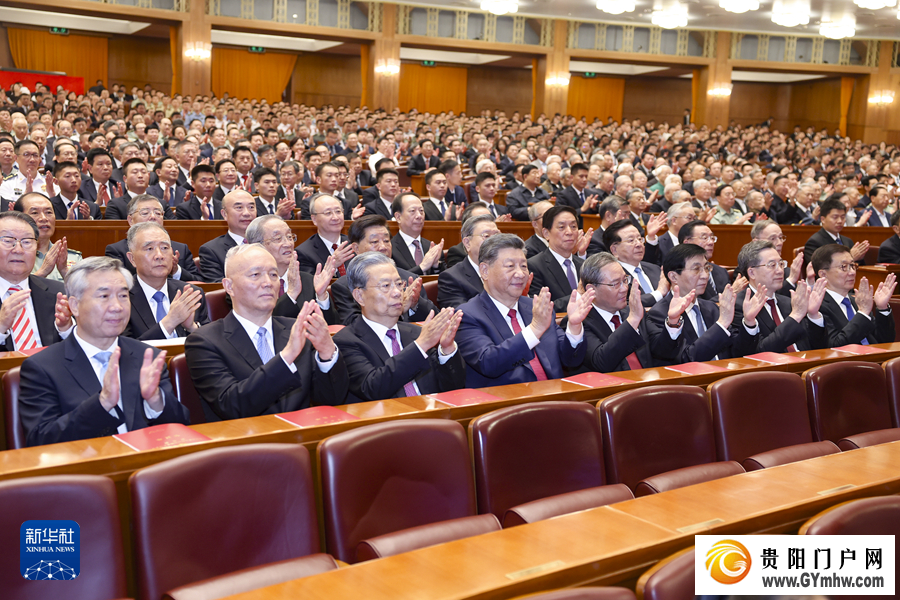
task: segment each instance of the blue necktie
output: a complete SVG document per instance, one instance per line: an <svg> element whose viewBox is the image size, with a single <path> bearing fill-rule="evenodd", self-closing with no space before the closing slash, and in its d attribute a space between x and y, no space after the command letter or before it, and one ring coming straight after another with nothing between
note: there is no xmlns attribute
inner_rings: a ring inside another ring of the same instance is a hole
<svg viewBox="0 0 900 600"><path fill-rule="evenodd" d="M101 365L99 377L101 387L103 384L104 377L108 367L108 363L111 357L112 352L108 351L96 353L93 357ZM125 415L117 404L112 407L119 421L117 427L125 423Z"/></svg>
<svg viewBox="0 0 900 600"><path fill-rule="evenodd" d="M639 266L635 268L635 273L641 288L644 293L652 293L653 289L648 280L644 276Z"/></svg>
<svg viewBox="0 0 900 600"><path fill-rule="evenodd" d="M164 306L164 301L166 297L164 293L160 291L158 291L153 294L152 299L157 303L156 310L156 318L157 322L161 322L163 318L167 317L167 312Z"/></svg>
<svg viewBox="0 0 900 600"><path fill-rule="evenodd" d="M855 314L851 301L849 297L845 297L840 303L844 306L848 321L852 320ZM860 342L861 345L869 345L869 343L865 337Z"/></svg>
<svg viewBox="0 0 900 600"><path fill-rule="evenodd" d="M704 334L707 329L704 322L699 306L695 304L693 308L691 309L695 316L695 319L697 323L697 331L696 331L698 338Z"/></svg>
<svg viewBox="0 0 900 600"><path fill-rule="evenodd" d="M268 363L274 356L272 351L267 342L267 332L264 327L260 327L257 332L257 336L256 347L261 359L264 364Z"/></svg>

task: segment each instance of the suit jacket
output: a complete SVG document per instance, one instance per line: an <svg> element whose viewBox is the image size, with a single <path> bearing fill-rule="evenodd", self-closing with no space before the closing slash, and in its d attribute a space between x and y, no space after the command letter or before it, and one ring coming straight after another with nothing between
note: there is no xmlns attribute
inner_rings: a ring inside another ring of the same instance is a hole
<svg viewBox="0 0 900 600"><path fill-rule="evenodd" d="M374 186L376 182L375 178L369 170L362 170L357 177L357 186L361 188L366 187Z"/></svg>
<svg viewBox="0 0 900 600"><path fill-rule="evenodd" d="M642 272L654 291L659 284L659 280L662 275L661 267L653 263L641 261L640 266ZM646 293L642 291L641 300L643 306L649 308L656 304L657 301L652 293ZM631 285L639 284L636 278Z"/></svg>
<svg viewBox="0 0 900 600"><path fill-rule="evenodd" d="M588 256L601 252L610 252L603 241L603 236L604 230L601 225L592 235L587 252Z"/></svg>
<svg viewBox="0 0 900 600"><path fill-rule="evenodd" d="M698 336L686 313L682 329L677 339L672 340L665 326L665 322L672 297L671 292L651 308L645 317L651 350L654 357L658 363L663 365L710 361L716 356L723 359L752 353L754 339L743 326L737 328L737 336L732 336L717 324L719 309L715 303L702 299L697 300L706 329L702 336Z"/></svg>
<svg viewBox="0 0 900 600"><path fill-rule="evenodd" d="M458 205L464 203L468 204L469 202L465 190L462 186L457 186L454 188L448 188L447 192L445 196L445 201ZM471 187L474 191L474 186Z"/></svg>
<svg viewBox="0 0 900 600"><path fill-rule="evenodd" d="M704 292L700 297L714 302L718 302L718 296L731 281L727 270L720 266L710 262L713 271L710 274L710 280Z"/></svg>
<svg viewBox="0 0 900 600"><path fill-rule="evenodd" d="M176 186L174 195L170 194L169 202L167 206L166 215L168 217L173 214L174 209L183 203L187 190L177 185ZM163 200L165 192L158 182L147 188L146 193L152 195L161 201L165 207Z"/></svg>
<svg viewBox="0 0 900 600"><path fill-rule="evenodd" d="M884 218L887 223L881 222L881 219L874 210L870 208L860 212L859 215L860 217L868 210L873 213L867 222L865 226L882 227L890 227L890 223L891 215L885 212Z"/></svg>
<svg viewBox="0 0 900 600"><path fill-rule="evenodd" d="M21 367L20 415L29 447L111 435L117 433L118 421L103 408L99 401L102 384L97 378L88 358L72 334L65 341L48 348L25 360ZM188 410L176 399L166 367L160 375L159 387L164 397L165 407L157 419L147 419L140 391L139 379L145 350L151 347L141 342L120 336L117 341L121 352L119 364L123 410L128 431L166 423L189 424ZM161 351L153 348L154 357Z"/></svg>
<svg viewBox="0 0 900 600"><path fill-rule="evenodd" d="M256 196L254 199L256 208L256 214L259 216L267 215L269 213L264 201L260 197ZM275 198L273 201L274 209L277 213L279 199ZM289 219L293 219L293 211L288 218Z"/></svg>
<svg viewBox="0 0 900 600"><path fill-rule="evenodd" d="M178 172L178 176L176 181L177 185L187 190L193 191L193 188L191 182L179 165Z"/></svg>
<svg viewBox="0 0 900 600"><path fill-rule="evenodd" d="M224 267L225 257L229 249L237 245L236 241L227 233L225 233L202 245L199 250L200 266L200 271L204 281L209 282L220 282L224 277Z"/></svg>
<svg viewBox="0 0 900 600"><path fill-rule="evenodd" d="M331 288L332 305L337 314L336 324L350 325L361 313L360 307L353 297L346 276L342 276L332 283ZM438 312L437 308L428 298L423 288L420 294L418 303L413 314L405 313L401 315L400 321L417 322L425 321L430 311ZM410 277L419 277L417 275L405 270L398 268L398 274L404 281L408 281Z"/></svg>
<svg viewBox="0 0 900 600"><path fill-rule="evenodd" d="M676 245L671 236L667 232L658 236L659 241L658 244L660 259L664 259L668 252L672 250Z"/></svg>
<svg viewBox="0 0 900 600"><path fill-rule="evenodd" d="M789 317L791 310L791 298L777 294L773 297L783 318L781 324L776 327L774 320L765 307L755 318L760 332L755 338L755 342L751 348L751 353L764 352L785 353L790 345L795 344L798 351L826 348L828 343L825 327L818 326L807 318L800 323ZM735 309L735 315L731 326L732 338L738 334L738 328L743 328L742 322L743 316L742 308L746 294L750 291L748 287L736 296Z"/></svg>
<svg viewBox="0 0 900 600"><path fill-rule="evenodd" d="M459 350L442 366L439 361L437 346L428 350L426 359L415 342L422 330L420 326L402 322L396 323L403 349L397 356L390 356L382 342L371 327L362 319L357 318L334 336L334 340L344 357L350 377L350 392L348 403L386 399L406 396L404 385L414 380L421 394L437 393L462 388L465 384L465 363Z"/></svg>
<svg viewBox="0 0 900 600"><path fill-rule="evenodd" d="M217 185L214 190L212 197L214 201L221 201L227 193L222 189L221 185ZM250 194L255 193L251 185ZM234 189L239 189L239 185Z"/></svg>
<svg viewBox="0 0 900 600"><path fill-rule="evenodd" d="M444 216L440 210L428 197L422 199L426 220L435 221L444 221Z"/></svg>
<svg viewBox="0 0 900 600"><path fill-rule="evenodd" d="M49 346L62 340L55 326L55 315L56 295L61 292L66 295L64 283L29 274L28 283L31 292L30 294L36 320L36 326L43 346ZM3 344L0 344L0 351L14 351L13 335L10 333Z"/></svg>
<svg viewBox="0 0 900 600"><path fill-rule="evenodd" d="M854 317L848 321L844 307L838 303L826 292L820 311L824 317L827 334L827 347L833 348L851 344L859 344L865 338L870 344L877 343L887 343L895 341L895 327L893 317L889 310L886 315L874 307L869 319L859 312L855 299L851 296L851 301L854 311Z"/></svg>
<svg viewBox="0 0 900 600"><path fill-rule="evenodd" d="M83 181L77 193L79 199L85 200L89 200L95 203L97 202L97 191L93 179L89 177ZM116 185L117 181L111 178L107 183L107 187L110 199L115 198L117 194Z"/></svg>
<svg viewBox="0 0 900 600"><path fill-rule="evenodd" d="M648 212L653 213L667 212L670 207L671 207L671 203L663 197L661 192L660 194L660 199L656 200L650 207Z"/></svg>
<svg viewBox="0 0 900 600"><path fill-rule="evenodd" d="M597 310L592 309L583 323L584 329L586 352L581 368L582 372L596 372L605 373L630 370L627 358L632 352L636 354L643 368L649 368L654 366L643 319L636 331L627 321L628 306L619 313L621 324L618 329L611 328Z"/></svg>
<svg viewBox="0 0 900 600"><path fill-rule="evenodd" d="M423 156L421 154L411 157L407 170L407 175L416 175L424 173L428 168L435 168L440 165L440 160L436 155L432 155L428 161L427 165Z"/></svg>
<svg viewBox="0 0 900 600"><path fill-rule="evenodd" d="M535 233L525 241L526 258L529 259L544 251L548 248L548 245L538 238Z"/></svg>
<svg viewBox="0 0 900 600"><path fill-rule="evenodd" d="M549 199L549 195L540 187L536 188L533 195L524 185L520 185L508 193L506 200L506 206L513 219L519 221L530 221L528 214L528 206L540 201Z"/></svg>
<svg viewBox="0 0 900 600"><path fill-rule="evenodd" d="M451 268L444 271L438 277L438 305L444 308L449 307L456 308L484 291L483 281L480 276L472 266L469 260L463 260Z"/></svg>
<svg viewBox="0 0 900 600"><path fill-rule="evenodd" d="M548 247L545 251L528 260L529 271L534 274L528 296L533 296L539 293L542 287L548 287L554 304L554 312L567 312L568 302L573 290L567 278L566 272L553 255ZM581 266L585 262L574 254L571 258L573 265L573 270L576 282L579 278Z"/></svg>
<svg viewBox="0 0 900 600"><path fill-rule="evenodd" d="M175 208L175 218L179 220L202 220L202 211L200 199L192 195L191 199L187 202L183 202ZM212 203L212 220L222 220L221 211L222 207L221 202L213 198Z"/></svg>
<svg viewBox="0 0 900 600"><path fill-rule="evenodd" d="M179 265L182 269L181 274L178 280L183 281L203 281L200 272L197 267L189 247L185 244L180 242L172 241L171 245L173 252L177 251L179 254ZM115 243L107 245L104 255L114 258L119 259L128 270L135 276L136 270L133 264L128 260L127 255L128 249L127 240L121 240Z"/></svg>
<svg viewBox="0 0 900 600"><path fill-rule="evenodd" d="M455 340L466 362L466 387L475 388L536 381L536 377L529 363L536 355L548 379L558 379L564 376L563 367L574 368L583 362L586 345L583 341L573 348L564 331L554 321L533 350L529 348L522 333L514 335L506 320L506 315L501 315L488 293L483 292L458 308L464 313ZM526 326L530 324L532 317L532 298L522 297L517 302L517 310Z"/></svg>
<svg viewBox="0 0 900 600"><path fill-rule="evenodd" d="M467 253L463 244L461 243L451 247L447 250L446 257L444 261L444 269L450 268L466 259Z"/></svg>
<svg viewBox="0 0 900 600"><path fill-rule="evenodd" d="M569 206L575 209L580 217L583 202L574 187L570 185L556 194L557 198L556 205ZM583 190L586 198L592 195L597 195L598 191L587 187ZM597 208L587 211L587 213L597 214Z"/></svg>
<svg viewBox="0 0 900 600"><path fill-rule="evenodd" d="M365 203L365 192L364 194L364 204L365 210L364 215L369 215L374 214L383 216L389 221L393 219L394 215L390 213L390 211L385 205L378 195L373 199ZM377 188L369 188L373 190Z"/></svg>
<svg viewBox="0 0 900 600"><path fill-rule="evenodd" d="M127 219L128 213L128 204L133 197L126 191L123 196L118 197L111 199L106 208L106 210L103 218L106 220L123 220ZM163 207L165 211L168 207Z"/></svg>
<svg viewBox="0 0 900 600"><path fill-rule="evenodd" d="M324 265L331 253L319 235L315 232L311 237L296 247L299 263L300 270L308 273L314 275L319 264ZM339 244L348 240L347 236L341 234Z"/></svg>
<svg viewBox="0 0 900 600"><path fill-rule="evenodd" d="M646 225L649 221L650 216L646 213L640 214L640 222L629 210L628 218L631 223L638 229L641 235L645 235L646 231Z"/></svg>
<svg viewBox="0 0 900 600"><path fill-rule="evenodd" d="M315 405L336 405L344 403L348 387L348 376L345 362L340 351L336 364L325 374L319 370L314 359L315 349L308 342L294 362L298 372L292 373L279 354L289 340L294 319L272 316L275 357L263 365L254 342L232 312L222 318L201 328L186 339L185 353L192 380L199 395L204 401L204 411L208 420L214 421L295 411Z"/></svg>
<svg viewBox="0 0 900 600"><path fill-rule="evenodd" d="M58 194L51 199L51 203L53 207L56 220L65 220L68 214L67 201ZM103 215L98 205L91 201L78 198L80 200L87 202L90 210L91 219L98 220L103 219ZM81 218L80 213L78 218Z"/></svg>
<svg viewBox="0 0 900 600"><path fill-rule="evenodd" d="M166 339L159 324L155 318L156 306L151 307L139 283L136 280L129 293L130 297L131 313L130 319L123 335L132 338L144 341ZM209 324L209 318L204 294L201 289L201 297L200 306L195 313L195 322L201 325ZM183 290L188 283L173 279L167 279L167 293L170 303L178 290ZM176 337L186 337L189 333L180 323L176 328Z"/></svg>
<svg viewBox="0 0 900 600"><path fill-rule="evenodd" d="M415 261L413 255L400 234L400 232L391 238L392 252L392 257L398 269L404 269L418 275L427 275L438 274L441 270L441 266L440 261L426 273L423 273L421 268ZM432 245L431 241L420 236L423 257L429 251Z"/></svg>
<svg viewBox="0 0 900 600"><path fill-rule="evenodd" d="M355 192L344 189L342 197L335 196L342 204L343 211L345 220L352 220L352 212L359 202L359 197ZM310 221L311 217L309 206L312 199L324 194L320 192L314 194L307 198L303 198L302 192L297 196L295 191L296 204L301 211L299 219ZM262 207L258 206L258 212ZM278 199L276 194L276 204Z"/></svg>
<svg viewBox="0 0 900 600"><path fill-rule="evenodd" d="M900 263L900 236L895 235L884 241L880 246L877 259L879 263L891 263L896 264Z"/></svg>
<svg viewBox="0 0 900 600"><path fill-rule="evenodd" d="M811 262L811 258L815 250L825 245L839 243L850 249L854 244L852 240L845 236L839 234L840 242L836 242L832 236L823 229L818 231L808 239L804 247L804 264ZM856 261L860 264L864 264L864 260Z"/></svg>

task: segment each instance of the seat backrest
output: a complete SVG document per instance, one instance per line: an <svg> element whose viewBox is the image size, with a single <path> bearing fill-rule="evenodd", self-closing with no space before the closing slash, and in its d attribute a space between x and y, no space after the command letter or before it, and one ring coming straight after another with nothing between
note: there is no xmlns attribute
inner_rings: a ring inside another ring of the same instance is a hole
<svg viewBox="0 0 900 600"><path fill-rule="evenodd" d="M140 600L155 600L169 590L191 583L259 565L319 553L319 535L309 452L300 444L258 444L214 449L176 458L135 472L129 479L132 500L134 541Z"/></svg>
<svg viewBox="0 0 900 600"><path fill-rule="evenodd" d="M469 435L474 462L479 513L492 513L501 519L507 510L521 504L551 496L603 485L605 481L599 415L592 405L580 402L548 402L522 405L493 411L469 422Z"/></svg>
<svg viewBox="0 0 900 600"><path fill-rule="evenodd" d="M900 536L900 497L895 496L880 497L859 499L839 504L824 511L808 520L800 529L799 533L803 535L891 535Z"/></svg>
<svg viewBox="0 0 900 600"><path fill-rule="evenodd" d="M226 291L222 289L208 292L205 295L210 321L214 321L225 317L230 312L230 308L226 302Z"/></svg>
<svg viewBox="0 0 900 600"><path fill-rule="evenodd" d="M694 548L690 547L660 561L640 577L636 586L637 596L643 600L693 600L695 596L695 555Z"/></svg>
<svg viewBox="0 0 900 600"><path fill-rule="evenodd" d="M879 245L870 245L866 253L865 258L865 265L874 265L878 263L878 258L880 247Z"/></svg>
<svg viewBox="0 0 900 600"><path fill-rule="evenodd" d="M3 406L7 449L19 449L26 447L26 433L20 419L18 402L20 390L20 367L14 367L4 374L2 378Z"/></svg>
<svg viewBox="0 0 900 600"><path fill-rule="evenodd" d="M25 478L0 482L0 551L0 560L4 566L0 571L0 597L19 600L45 600L56 595L67 600L110 600L126 596L126 585L123 546L115 487L111 479L99 476L81 475L62 475L56 476ZM24 522L30 520L71 520L78 523L80 531L80 574L73 580L65 581L61 590L59 584L26 580L19 572L19 548L20 530Z"/></svg>
<svg viewBox="0 0 900 600"><path fill-rule="evenodd" d="M900 427L900 358L896 358L886 362L882 366L885 373L886 387L892 422L892 427ZM900 313L900 306L896 310Z"/></svg>
<svg viewBox="0 0 900 600"><path fill-rule="evenodd" d="M172 358L169 364L170 379L174 390L179 400L189 411L191 424L199 424L208 422L203 410L203 402L195 388L190 375L186 359L186 355L183 353Z"/></svg>
<svg viewBox="0 0 900 600"><path fill-rule="evenodd" d="M900 341L900 298L896 297L892 297L889 301L889 305L892 311L892 315L894 320L895 328L895 341Z"/></svg>
<svg viewBox="0 0 900 600"><path fill-rule="evenodd" d="M763 452L813 441L807 407L805 387L801 377L795 374L771 371L735 375L714 382L709 390L718 461L732 460L740 462L749 457Z"/></svg>
<svg viewBox="0 0 900 600"><path fill-rule="evenodd" d="M843 438L861 433L890 428L892 424L888 403L884 371L879 364L859 361L849 361L829 364L814 368L804 373L803 377L806 383L808 407L814 436L817 441L828 440L837 443Z"/></svg>
<svg viewBox="0 0 900 600"><path fill-rule="evenodd" d="M607 481L611 483L623 483L633 490L642 479L677 469L717 461L710 413L706 393L700 387L679 385L660 385L617 394L599 403Z"/></svg>
<svg viewBox="0 0 900 600"><path fill-rule="evenodd" d="M474 482L465 431L458 422L436 419L417 419L381 423L359 428L327 438L318 447L318 461L321 478L327 551L337 559L347 562L357 562L356 549L359 541L408 528L476 514Z"/></svg>
<svg viewBox="0 0 900 600"><path fill-rule="evenodd" d="M423 283L423 288L429 300L437 306L438 306L437 300L438 294L438 283L437 279L432 281L428 281Z"/></svg>

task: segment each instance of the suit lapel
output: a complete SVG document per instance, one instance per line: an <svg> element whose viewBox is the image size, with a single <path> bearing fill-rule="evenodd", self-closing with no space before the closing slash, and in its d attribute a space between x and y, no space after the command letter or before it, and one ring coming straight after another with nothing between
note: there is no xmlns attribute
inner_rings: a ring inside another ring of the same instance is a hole
<svg viewBox="0 0 900 600"><path fill-rule="evenodd" d="M505 319L507 315L501 315L494 303L486 292L482 292L481 296L479 297L486 315L487 315L500 337L505 340L513 337L513 333Z"/></svg>
<svg viewBox="0 0 900 600"><path fill-rule="evenodd" d="M397 244L394 246L394 250L400 253L405 264L411 265L413 267L417 266L413 257L410 253L409 249L404 240L403 237L398 234L397 239ZM423 253L424 256L424 250Z"/></svg>
<svg viewBox="0 0 900 600"><path fill-rule="evenodd" d="M36 325L43 345L47 346L57 339L54 321L56 297L51 295L45 282L40 278L31 274L29 277L29 286L32 291L31 297L36 319Z"/></svg>
<svg viewBox="0 0 900 600"><path fill-rule="evenodd" d="M233 311L224 317L223 332L225 338L254 370L262 366L262 361L256 348L252 341L243 327L234 316ZM275 336L275 343L276 353L283 349L286 342L282 339L280 349L278 345L279 341L279 336ZM273 333L275 321L273 318Z"/></svg>
<svg viewBox="0 0 900 600"><path fill-rule="evenodd" d="M89 359L84 352L73 335L69 335L63 343L66 344L65 351L65 367L76 382L84 391L88 395L98 394L102 388L100 381L97 378Z"/></svg>
<svg viewBox="0 0 900 600"><path fill-rule="evenodd" d="M547 270L554 278L559 286L563 289L572 289L565 272L560 264L548 249L543 259Z"/></svg>
<svg viewBox="0 0 900 600"><path fill-rule="evenodd" d="M134 430L138 410L143 410L143 404L140 392L140 383L139 376L143 361L143 353L139 356L123 346L121 337L118 344L121 350L120 363L120 376L122 404L128 432Z"/></svg>
<svg viewBox="0 0 900 600"><path fill-rule="evenodd" d="M391 357L387 351L383 343L368 324L360 318L353 320L350 326L354 334L366 345L373 349L374 351L382 361L384 363ZM403 331L401 329L401 341L405 347L407 342L403 335Z"/></svg>
<svg viewBox="0 0 900 600"><path fill-rule="evenodd" d="M156 325L156 319L139 283L136 280L134 285L130 291L130 298L134 312L140 320L145 328L149 329Z"/></svg>

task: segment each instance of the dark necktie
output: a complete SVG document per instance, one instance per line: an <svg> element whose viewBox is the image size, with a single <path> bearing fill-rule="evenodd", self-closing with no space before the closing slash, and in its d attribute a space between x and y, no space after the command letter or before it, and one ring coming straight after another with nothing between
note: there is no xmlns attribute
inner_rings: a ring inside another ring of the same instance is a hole
<svg viewBox="0 0 900 600"><path fill-rule="evenodd" d="M775 299L774 298L766 300L766 302L769 307L773 320L777 328L782 323L782 319L779 315L776 305ZM792 344L787 347L786 352L797 352L799 351L796 344Z"/></svg>
<svg viewBox="0 0 900 600"><path fill-rule="evenodd" d="M626 357L626 359L630 370L635 370L643 368L638 357L637 357L636 353L633 352ZM618 314L614 314L611 320L615 330L619 328L621 324L621 320Z"/></svg>
<svg viewBox="0 0 900 600"><path fill-rule="evenodd" d="M707 329L704 321L702 315L699 305L695 304L691 310L694 313L697 324L697 328L696 333L698 338L704 334Z"/></svg>
<svg viewBox="0 0 900 600"><path fill-rule="evenodd" d="M529 362L530 365L538 381L542 381L548 379L546 374L536 354L532 350L533 357ZM511 324L514 334L518 335L522 331L516 317L516 309L510 309L508 315L511 321Z"/></svg>
<svg viewBox="0 0 900 600"><path fill-rule="evenodd" d="M391 341L391 352L392 356L397 356L401 351L401 350L397 336L397 331L393 329L388 329L386 335ZM404 390L405 396L417 396L418 394L412 381L405 383L404 385Z"/></svg>
<svg viewBox="0 0 900 600"><path fill-rule="evenodd" d="M566 270L566 274L567 278L572 290L575 290L577 287L577 281L574 272L572 268L572 261L568 258L563 261Z"/></svg>
<svg viewBox="0 0 900 600"><path fill-rule="evenodd" d="M855 311L852 305L852 303L849 297L845 297L840 303L844 306L848 321L852 320L855 314ZM868 339L864 338L860 342L861 345L869 345Z"/></svg>

